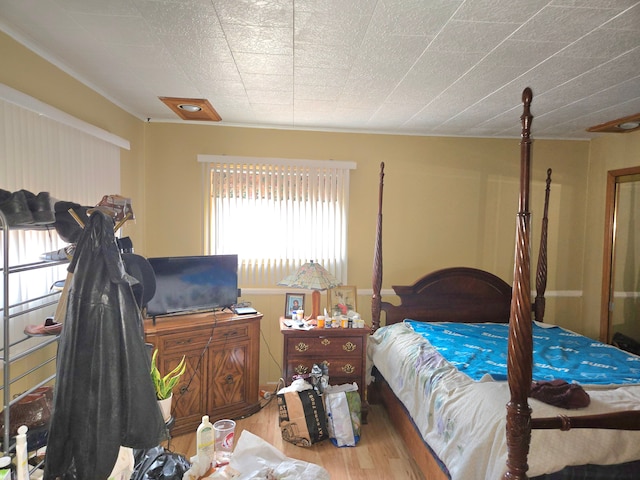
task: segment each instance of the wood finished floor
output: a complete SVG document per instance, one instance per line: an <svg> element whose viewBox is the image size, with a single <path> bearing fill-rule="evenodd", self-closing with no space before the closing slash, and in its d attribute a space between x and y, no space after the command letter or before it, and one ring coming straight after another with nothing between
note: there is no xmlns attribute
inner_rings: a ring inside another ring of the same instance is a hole
<svg viewBox="0 0 640 480"><path fill-rule="evenodd" d="M362 426L360 442L354 447L337 448L328 440L315 444L308 448L295 446L282 440L278 423L277 403L274 398L259 412L249 417L237 421L236 440L245 429L267 441L289 457L321 465L330 473L331 479L340 480L380 479L407 480L424 480L403 442L394 429L382 405L371 405L367 424ZM195 441L196 437L195 433L172 438L169 447L172 451L182 454L189 458L196 454Z"/></svg>

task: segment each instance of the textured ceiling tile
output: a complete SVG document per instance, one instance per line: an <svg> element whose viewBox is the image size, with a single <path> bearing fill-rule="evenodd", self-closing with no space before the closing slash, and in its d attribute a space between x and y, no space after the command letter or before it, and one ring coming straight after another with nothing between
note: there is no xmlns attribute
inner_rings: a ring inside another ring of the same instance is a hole
<svg viewBox="0 0 640 480"><path fill-rule="evenodd" d="M586 35L563 50L558 54L564 57L571 57L596 58L605 59L614 58L624 53L640 46L640 18L637 30L626 30L618 31L606 28L600 28Z"/></svg>
<svg viewBox="0 0 640 480"><path fill-rule="evenodd" d="M294 98L297 107L300 102L307 100L313 100L336 101L339 96L339 91L329 85L300 85L296 84L294 87Z"/></svg>
<svg viewBox="0 0 640 480"><path fill-rule="evenodd" d="M158 41L151 29L147 27L141 16L127 15L100 15L71 13L71 18L89 32L99 42L126 45L152 45Z"/></svg>
<svg viewBox="0 0 640 480"><path fill-rule="evenodd" d="M233 25L225 28L225 33L228 39L230 48L234 52L255 53L259 53L281 55L291 55L293 50L293 38L289 29L278 27L263 27L253 26Z"/></svg>
<svg viewBox="0 0 640 480"><path fill-rule="evenodd" d="M242 98L247 98L245 86L240 82L222 80L212 81L209 79L203 79L201 83L196 83L204 98L208 98L212 101L214 100L218 103L223 100L227 105L230 100L237 101Z"/></svg>
<svg viewBox="0 0 640 480"><path fill-rule="evenodd" d="M406 103L423 102L429 101L448 87L474 66L483 56L477 53L460 53L453 55L448 52L427 51L404 77L389 98L390 102Z"/></svg>
<svg viewBox="0 0 640 480"><path fill-rule="evenodd" d="M316 85L331 87L339 91L346 83L349 73L348 69L333 68L332 69L297 66L294 68L294 85L309 85L311 86Z"/></svg>
<svg viewBox="0 0 640 480"><path fill-rule="evenodd" d="M429 47L429 50L438 51L446 51L454 53L461 52L485 52L489 51L497 46L514 32L519 24L509 23L487 23L479 24L474 22L458 21L453 21L448 23L442 31L438 34Z"/></svg>
<svg viewBox="0 0 640 480"><path fill-rule="evenodd" d="M359 46L366 32L369 22L369 17L353 15L341 15L337 16L334 14L318 16L307 12L296 13L295 20L295 41L299 43L305 43L321 45Z"/></svg>
<svg viewBox="0 0 640 480"><path fill-rule="evenodd" d="M377 3L370 0L325 0L321 1L313 0L295 0L295 8L296 12L312 12L320 14L334 14L338 12L345 15L371 15Z"/></svg>
<svg viewBox="0 0 640 480"><path fill-rule="evenodd" d="M284 105L293 105L293 93L290 91L284 91L261 89L247 89L246 93L249 99L252 104L260 104Z"/></svg>
<svg viewBox="0 0 640 480"><path fill-rule="evenodd" d="M323 99L321 100L309 98L307 99L296 99L294 109L297 115L300 113L307 112L307 114L313 112L323 112L326 114L332 114L335 110L337 103L336 101L326 100Z"/></svg>
<svg viewBox="0 0 640 480"><path fill-rule="evenodd" d="M276 105L269 103L264 103L252 102L252 107L257 118L262 116L276 124L281 123L291 124L293 121L293 117L292 106L289 104L282 104Z"/></svg>
<svg viewBox="0 0 640 480"><path fill-rule="evenodd" d="M456 12L453 19L477 22L523 23L549 3L548 0L475 0L472 2L465 2Z"/></svg>
<svg viewBox="0 0 640 480"><path fill-rule="evenodd" d="M392 1L377 2L375 11L372 20L372 31L378 34L408 36L435 36L448 21L462 2L461 0L424 2L424 0L394 0Z"/></svg>
<svg viewBox="0 0 640 480"><path fill-rule="evenodd" d="M118 58L118 62L130 68L136 68L156 66L163 66L169 68L174 68L174 59L169 52L165 50L163 46L129 45L112 44L107 47L112 55Z"/></svg>
<svg viewBox="0 0 640 480"><path fill-rule="evenodd" d="M293 21L293 11L292 0L212 0L212 3L223 25L238 25L291 28Z"/></svg>
<svg viewBox="0 0 640 480"><path fill-rule="evenodd" d="M507 39L484 58L483 61L485 63L502 65L517 66L527 69L534 67L548 58L561 51L566 45L566 43L560 42L532 41L528 41ZM527 55L521 55L522 52L527 52Z"/></svg>
<svg viewBox="0 0 640 480"><path fill-rule="evenodd" d="M203 36L216 35L220 28L217 16L212 6L206 2L198 3L145 0L137 0L137 4L143 13L146 22L153 31L160 35L186 36L193 39Z"/></svg>
<svg viewBox="0 0 640 480"><path fill-rule="evenodd" d="M279 74L289 73L293 74L293 57L289 55L277 55L237 52L232 56L235 60L238 70L244 73Z"/></svg>
<svg viewBox="0 0 640 480"><path fill-rule="evenodd" d="M293 86L292 77L289 75L275 75L253 74L242 74L242 80L247 90L251 90L278 91L287 92L291 94L293 93Z"/></svg>
<svg viewBox="0 0 640 480"><path fill-rule="evenodd" d="M135 3L130 0L111 0L107 1L101 0L57 0L54 2L36 2L41 4L54 3L58 5L66 11L76 13L88 13L102 15L138 15L139 11L136 7ZM28 2L19 2L23 4Z"/></svg>
<svg viewBox="0 0 640 480"><path fill-rule="evenodd" d="M356 57L356 51L342 49L336 46L321 46L309 44L296 45L294 53L294 68L305 67L320 68L325 69L329 68L350 69Z"/></svg>
<svg viewBox="0 0 640 480"><path fill-rule="evenodd" d="M513 38L525 40L533 38L542 38L551 41L573 42L590 31L600 26L615 15L616 11L589 8L567 7L557 7L551 6L545 8L537 15L533 17L514 34Z"/></svg>
<svg viewBox="0 0 640 480"><path fill-rule="evenodd" d="M612 18L612 19L603 26L606 28L621 30L628 30L637 31L640 24L640 4L635 0L630 0L626 2L621 2L623 7L630 7L628 11L625 12L625 15ZM632 4L636 4L635 5L631 7Z"/></svg>

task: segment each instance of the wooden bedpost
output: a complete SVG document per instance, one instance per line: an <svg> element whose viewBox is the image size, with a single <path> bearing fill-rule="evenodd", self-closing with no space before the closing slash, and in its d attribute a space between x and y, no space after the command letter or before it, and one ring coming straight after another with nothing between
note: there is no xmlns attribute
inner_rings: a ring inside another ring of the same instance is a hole
<svg viewBox="0 0 640 480"><path fill-rule="evenodd" d="M376 234L374 250L374 258L372 284L373 289L372 302L372 332L378 329L380 325L381 301L382 271L382 206L384 179L384 162L381 162L380 167L379 195Z"/></svg>
<svg viewBox="0 0 640 480"><path fill-rule="evenodd" d="M534 305L534 317L536 321L543 322L544 318L546 302L545 297L547 278L547 247L548 225L548 212L552 169L548 168L547 173L544 207L541 230L540 246L538 260L536 275L536 295Z"/></svg>
<svg viewBox="0 0 640 480"><path fill-rule="evenodd" d="M530 112L530 106L532 99L532 91L528 87L523 91L522 98L524 107L522 116L520 190L516 237L513 289L510 311L507 368L507 375L511 397L507 407L507 418L506 433L508 453L507 458L507 469L503 480L525 480L528 468L527 459L531 435L531 410L528 401L532 377L532 333L530 277L530 222L529 201L530 179L530 155L531 147L530 130L533 117Z"/></svg>

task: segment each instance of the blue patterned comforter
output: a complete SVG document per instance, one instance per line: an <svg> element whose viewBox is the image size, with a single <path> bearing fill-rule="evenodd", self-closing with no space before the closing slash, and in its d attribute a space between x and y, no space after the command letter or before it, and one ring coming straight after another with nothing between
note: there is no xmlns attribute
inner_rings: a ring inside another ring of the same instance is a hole
<svg viewBox="0 0 640 480"><path fill-rule="evenodd" d="M559 379L583 385L619 385L640 384L640 357L623 351L617 348L583 336L557 326L544 326L534 323L533 328L534 347L533 354L533 379L537 381ZM425 323L408 320L405 323L430 342L446 360L475 381L480 381L487 375L498 381L507 381L507 348L508 324Z"/></svg>

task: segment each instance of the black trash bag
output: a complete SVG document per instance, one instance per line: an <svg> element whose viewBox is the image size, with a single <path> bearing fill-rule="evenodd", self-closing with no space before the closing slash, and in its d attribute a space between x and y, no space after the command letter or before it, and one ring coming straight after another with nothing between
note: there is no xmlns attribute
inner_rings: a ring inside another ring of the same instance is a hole
<svg viewBox="0 0 640 480"><path fill-rule="evenodd" d="M131 287L135 280L126 273L114 236L114 221L104 213L96 210L87 221L68 270L72 273L64 325L58 347L56 384L45 463L44 480L53 480L64 475L74 466L78 480L106 480L116 463L120 446L142 449L154 448L166 438L166 428L157 404L153 382L150 375L150 364L143 336L143 320Z"/></svg>
<svg viewBox="0 0 640 480"><path fill-rule="evenodd" d="M146 450L134 450L135 468L130 480L181 480L183 476L192 466L185 457L179 454L173 453L163 447L159 446Z"/></svg>

